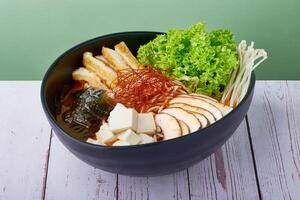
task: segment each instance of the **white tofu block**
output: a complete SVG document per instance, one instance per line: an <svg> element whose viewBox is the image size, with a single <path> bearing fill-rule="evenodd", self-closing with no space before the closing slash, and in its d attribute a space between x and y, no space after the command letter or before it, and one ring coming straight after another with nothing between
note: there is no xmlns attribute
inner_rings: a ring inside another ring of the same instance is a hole
<svg viewBox="0 0 300 200"><path fill-rule="evenodd" d="M114 133L119 133L128 129L131 129L135 131L137 130L137 115L138 115L136 110L131 108L127 108L123 105L118 103L115 107L111 112L108 121L110 130Z"/></svg>
<svg viewBox="0 0 300 200"><path fill-rule="evenodd" d="M91 139L93 138L88 138L86 142L89 143L97 145L106 145L101 142L102 141Z"/></svg>
<svg viewBox="0 0 300 200"><path fill-rule="evenodd" d="M107 123L103 123L100 127L99 131L97 132L96 132L95 136L96 134L96 139L102 141L101 138L101 137L100 133L107 130L108 131L110 131L109 127Z"/></svg>
<svg viewBox="0 0 300 200"><path fill-rule="evenodd" d="M99 128L101 129L96 133L97 140L98 140L106 144L110 144L117 140L117 139L113 133L113 132L106 128L101 128L103 129Z"/></svg>
<svg viewBox="0 0 300 200"><path fill-rule="evenodd" d="M138 116L138 122L137 133L143 133L147 134L152 135L156 132L156 125L154 119L153 113L139 113Z"/></svg>
<svg viewBox="0 0 300 200"><path fill-rule="evenodd" d="M96 134L96 139L99 141L101 141L100 130L97 132L96 132L95 136Z"/></svg>
<svg viewBox="0 0 300 200"><path fill-rule="evenodd" d="M152 143L155 142L155 139L152 137L146 134L139 134L140 138L141 139L140 144Z"/></svg>
<svg viewBox="0 0 300 200"><path fill-rule="evenodd" d="M122 141L124 141L130 144L130 145L134 145L139 143L141 139L140 138L133 130L129 129L125 131L118 134L117 133L117 138Z"/></svg>
<svg viewBox="0 0 300 200"><path fill-rule="evenodd" d="M88 138L86 142L89 143L93 144L97 144L98 142L98 141L91 138Z"/></svg>
<svg viewBox="0 0 300 200"><path fill-rule="evenodd" d="M114 142L112 146L126 146L130 145L128 142L120 140L117 140L119 141Z"/></svg>
<svg viewBox="0 0 300 200"><path fill-rule="evenodd" d="M108 123L103 123L100 128L100 129L105 130L110 130Z"/></svg>

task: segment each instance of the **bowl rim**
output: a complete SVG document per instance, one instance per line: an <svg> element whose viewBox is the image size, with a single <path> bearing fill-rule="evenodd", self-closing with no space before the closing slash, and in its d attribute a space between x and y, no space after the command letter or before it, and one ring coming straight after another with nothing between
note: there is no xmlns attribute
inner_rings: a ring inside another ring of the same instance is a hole
<svg viewBox="0 0 300 200"><path fill-rule="evenodd" d="M254 71L253 73L252 71L250 83L247 90L246 94L240 103L234 109L211 125L204 128L191 133L190 134L167 140L160 141L151 143L123 146L110 146L98 145L85 142L77 139L68 133L60 126L55 118L51 113L46 101L45 87L50 75L55 68L56 64L63 58L74 50L81 47L88 45L97 41L101 39L131 34L164 34L164 32L148 31L128 31L126 32L118 32L104 35L87 40L76 45L67 50L63 53L57 58L55 60L50 66L47 70L42 80L40 91L40 96L42 107L48 119L55 128L62 132L71 140L79 145L83 145L92 148L99 149L111 150L128 149L132 149L144 147L151 147L156 145L160 145L173 142L182 139L190 137L195 134L200 134L199 131L206 130L210 129L213 126L219 123L227 118L234 113L237 112L238 108L242 106L248 98L254 88L256 79ZM204 132L200 135L207 134L207 133Z"/></svg>

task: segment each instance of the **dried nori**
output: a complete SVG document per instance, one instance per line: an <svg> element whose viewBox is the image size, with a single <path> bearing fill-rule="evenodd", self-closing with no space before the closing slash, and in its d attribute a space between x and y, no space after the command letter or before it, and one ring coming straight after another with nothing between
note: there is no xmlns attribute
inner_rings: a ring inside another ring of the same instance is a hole
<svg viewBox="0 0 300 200"><path fill-rule="evenodd" d="M69 127L76 132L83 135L82 137L84 138L96 132L99 128L103 120L106 120L110 112L113 108L115 104L113 100L107 95L106 91L99 89L90 87L79 92L73 95L74 100L71 106L62 114L62 118L65 123L69 124Z"/></svg>

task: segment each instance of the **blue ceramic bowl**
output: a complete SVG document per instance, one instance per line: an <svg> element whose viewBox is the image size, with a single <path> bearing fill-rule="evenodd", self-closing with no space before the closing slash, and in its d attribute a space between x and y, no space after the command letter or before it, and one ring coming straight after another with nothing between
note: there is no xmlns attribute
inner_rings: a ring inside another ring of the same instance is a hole
<svg viewBox="0 0 300 200"><path fill-rule="evenodd" d="M135 55L140 45L144 44L155 38L160 33L156 32L123 32L102 36L82 43L70 49L55 60L48 70L43 79L41 89L41 98L43 109L52 128L59 139L73 154L83 161L95 167L109 172L137 176L153 176L171 173L187 168L196 163L202 160L214 152L224 144L232 135L244 118L248 110L252 100L255 83L255 75L252 73L251 82L248 91L244 99L235 109L220 120L208 127L185 136L165 141L148 144L131 146L115 147L98 146L81 141L74 138L59 125L56 119L56 112L57 100L61 93L63 86L72 82L71 72L80 65L82 61L82 54L87 51L99 54L102 46L111 47L123 40Z"/></svg>

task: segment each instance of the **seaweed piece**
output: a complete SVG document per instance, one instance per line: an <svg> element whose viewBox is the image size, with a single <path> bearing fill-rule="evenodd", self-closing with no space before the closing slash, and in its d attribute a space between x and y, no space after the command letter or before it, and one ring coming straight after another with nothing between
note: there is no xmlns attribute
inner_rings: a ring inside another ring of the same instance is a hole
<svg viewBox="0 0 300 200"><path fill-rule="evenodd" d="M97 89L91 87L79 92L74 95L74 101L69 109L65 112L64 112L62 117L65 123L68 123L73 130L77 132L80 132L85 135L92 134L96 132L100 126L103 120L106 120L110 112L113 108L115 104L113 100L107 95L106 91Z"/></svg>

